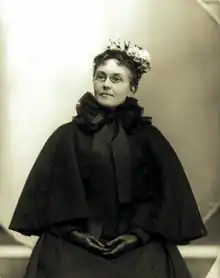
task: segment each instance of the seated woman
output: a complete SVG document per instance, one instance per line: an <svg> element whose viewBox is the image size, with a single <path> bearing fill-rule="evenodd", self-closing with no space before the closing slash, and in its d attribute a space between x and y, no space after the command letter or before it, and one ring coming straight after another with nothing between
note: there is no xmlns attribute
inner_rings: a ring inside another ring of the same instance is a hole
<svg viewBox="0 0 220 278"><path fill-rule="evenodd" d="M167 140L153 124L150 117L143 116L144 110L133 96L137 90L141 76L150 70L150 59L147 51L129 42L111 41L103 52L94 58L94 70L93 74L94 94L86 91L77 104L77 114L72 121L64 124L55 130L43 147L28 177L11 221L9 228L25 235L38 235L39 239L34 248L24 276L26 278L132 278L154 278L158 277L169 278L184 278L191 277L185 263L178 250L176 245L186 244L207 234L187 178L175 152Z"/></svg>

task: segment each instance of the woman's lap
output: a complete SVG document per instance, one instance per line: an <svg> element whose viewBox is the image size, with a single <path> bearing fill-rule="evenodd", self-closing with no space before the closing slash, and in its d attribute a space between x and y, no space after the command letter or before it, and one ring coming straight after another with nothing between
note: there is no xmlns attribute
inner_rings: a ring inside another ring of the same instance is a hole
<svg viewBox="0 0 220 278"><path fill-rule="evenodd" d="M151 243L124 254L115 259L106 259L100 256L95 255L82 248L69 243L55 237L47 233L37 244L32 254L27 272L24 278L149 278L157 278L161 277L166 278L176 277L181 278L189 278L191 277L181 256L176 246L166 245L165 249L157 242L151 242ZM174 268L172 273L172 264Z"/></svg>

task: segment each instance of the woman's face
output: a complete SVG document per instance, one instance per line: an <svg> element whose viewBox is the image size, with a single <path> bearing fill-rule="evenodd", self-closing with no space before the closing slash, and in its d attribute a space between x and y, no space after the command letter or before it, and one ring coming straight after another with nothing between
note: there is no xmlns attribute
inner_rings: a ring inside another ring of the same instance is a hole
<svg viewBox="0 0 220 278"><path fill-rule="evenodd" d="M95 97L100 104L105 106L112 107L117 106L124 102L127 96L132 96L133 92L133 88L131 88L130 83L132 75L130 70L124 65L119 65L119 62L115 59L108 59L102 64L98 66L93 79L93 84Z"/></svg>

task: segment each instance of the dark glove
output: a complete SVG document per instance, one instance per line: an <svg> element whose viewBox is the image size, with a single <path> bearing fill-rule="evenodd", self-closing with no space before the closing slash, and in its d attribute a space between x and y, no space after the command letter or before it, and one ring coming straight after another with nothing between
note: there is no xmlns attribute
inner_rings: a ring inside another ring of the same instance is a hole
<svg viewBox="0 0 220 278"><path fill-rule="evenodd" d="M97 254L105 252L107 252L111 249L109 248L108 248L102 243L97 239L89 234L80 232L76 230L74 230L70 232L66 238L66 239L72 243L74 243L92 252Z"/></svg>
<svg viewBox="0 0 220 278"><path fill-rule="evenodd" d="M126 235L122 235L107 243L106 244L107 247L111 248L111 250L106 252L103 252L102 255L105 256L116 257L125 252L130 251L136 247L140 246L141 245L140 241L136 235L130 234L124 234Z"/></svg>

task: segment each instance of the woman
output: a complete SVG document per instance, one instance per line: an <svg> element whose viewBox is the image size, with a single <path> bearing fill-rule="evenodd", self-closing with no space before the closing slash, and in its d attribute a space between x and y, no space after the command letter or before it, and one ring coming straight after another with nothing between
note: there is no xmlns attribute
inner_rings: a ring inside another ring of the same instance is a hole
<svg viewBox="0 0 220 278"><path fill-rule="evenodd" d="M25 235L36 235L41 236L33 250L24 278L38 278L42 277L55 278L99 278L122 277L126 278L167 277L191 277L187 268L176 246L178 244L186 244L207 234L188 181L177 155L161 132L151 122L151 118L143 116L143 108L139 106L136 99L132 97L137 90L141 75L151 69L148 51L127 42L110 42L105 51L95 57L93 77L94 95L89 92L85 93L77 104L77 114L72 121L61 126L49 138L37 159L29 175L19 200L9 228Z"/></svg>

